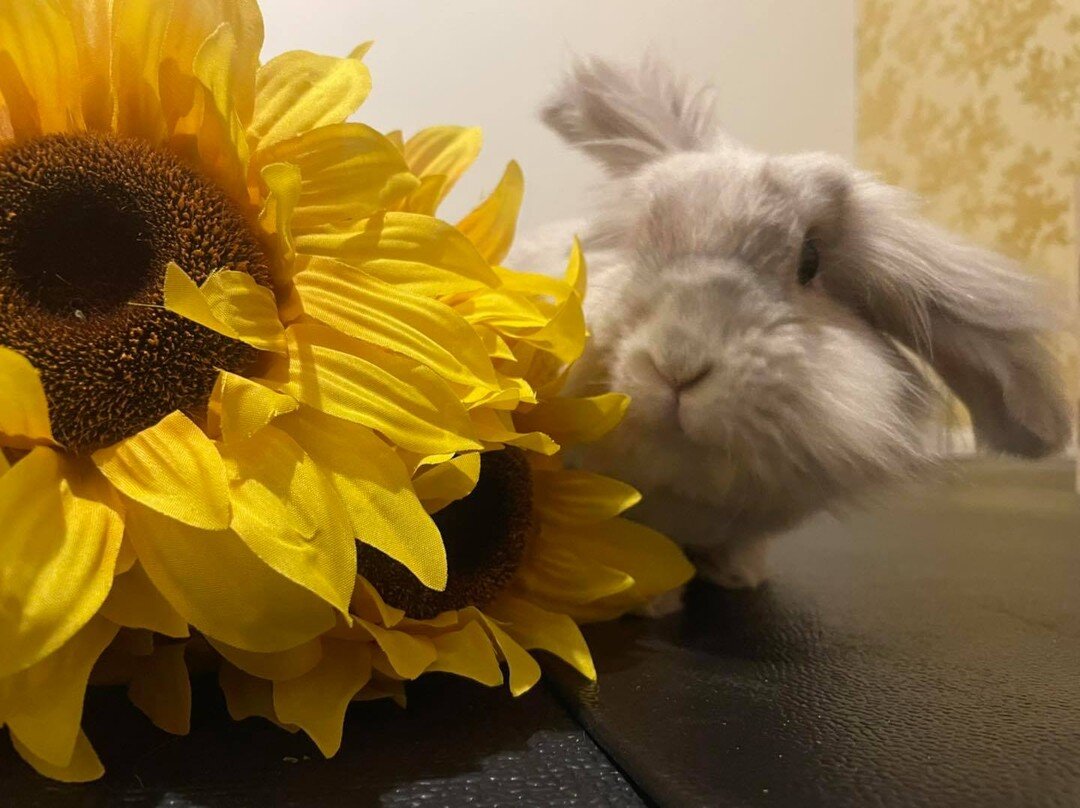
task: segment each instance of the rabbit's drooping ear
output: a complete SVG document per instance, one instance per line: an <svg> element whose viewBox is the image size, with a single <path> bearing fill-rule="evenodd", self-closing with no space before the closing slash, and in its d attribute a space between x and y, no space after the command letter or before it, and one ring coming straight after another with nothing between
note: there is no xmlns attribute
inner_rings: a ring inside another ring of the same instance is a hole
<svg viewBox="0 0 1080 808"><path fill-rule="evenodd" d="M676 78L667 67L650 58L636 70L618 67L602 60L591 59L574 64L560 87L542 110L543 121L566 140L597 159L610 174L617 176L630 174L663 155L681 151L692 151L710 146L719 136L711 95L705 90L693 91Z"/></svg>
<svg viewBox="0 0 1080 808"><path fill-rule="evenodd" d="M969 408L978 440L998 450L1026 456L1041 456L1061 449L1071 434L1071 408L1064 394L1058 366L1042 340L1058 323L1039 282L1001 256L970 245L916 216L905 193L855 174L845 200L835 264L823 278L827 291L857 310L875 326L922 356Z"/></svg>

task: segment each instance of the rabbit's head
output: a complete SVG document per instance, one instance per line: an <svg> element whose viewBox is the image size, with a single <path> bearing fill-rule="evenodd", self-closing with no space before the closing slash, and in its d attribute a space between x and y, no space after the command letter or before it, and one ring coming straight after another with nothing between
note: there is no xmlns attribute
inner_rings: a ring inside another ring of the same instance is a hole
<svg viewBox="0 0 1080 808"><path fill-rule="evenodd" d="M724 502L732 517L780 526L833 499L910 469L926 457L923 437L931 389L923 368L930 367L968 405L979 441L997 450L1038 457L1061 447L1070 433L1069 411L1052 359L1040 340L1051 320L1035 281L998 255L975 248L917 217L907 196L827 154L768 156L742 147L717 129L704 96L691 94L652 62L639 71L622 71L601 62L579 63L543 114L556 132L600 162L610 176L584 237L592 275L588 310L593 339L574 384L582 391L604 386L631 394L632 403L625 424L595 453L593 461L647 489L666 487L703 502Z"/></svg>

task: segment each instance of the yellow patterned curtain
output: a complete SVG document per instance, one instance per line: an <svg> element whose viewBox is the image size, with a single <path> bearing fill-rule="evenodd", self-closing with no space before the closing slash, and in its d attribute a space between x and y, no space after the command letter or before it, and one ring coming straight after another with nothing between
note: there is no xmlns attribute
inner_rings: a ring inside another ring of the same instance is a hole
<svg viewBox="0 0 1080 808"><path fill-rule="evenodd" d="M1080 0L858 0L858 147L860 164L888 181L919 193L927 200L926 214L947 226L1016 258L1031 270L1050 279L1076 312L1078 298L1077 180L1080 175ZM1060 346L1072 391L1077 389L1077 353L1074 339L1062 336Z"/></svg>

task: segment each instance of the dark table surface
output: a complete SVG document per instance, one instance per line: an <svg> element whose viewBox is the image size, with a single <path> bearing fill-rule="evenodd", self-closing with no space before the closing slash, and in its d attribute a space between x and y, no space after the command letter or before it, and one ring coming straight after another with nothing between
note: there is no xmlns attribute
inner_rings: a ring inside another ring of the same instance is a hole
<svg viewBox="0 0 1080 808"><path fill-rule="evenodd" d="M103 781L85 786L54 785L36 777L6 749L0 755L0 806L364 806L632 805L691 806L1080 806L1080 504L1069 465L974 461L929 485L898 493L844 517L822 516L775 544L772 582L756 592L732 593L694 584L683 612L657 621L630 619L587 629L602 679L590 686L557 662L548 666L549 684L520 699L438 675L411 688L408 711L383 703L353 705L339 757L324 762L308 741L253 719L232 725L212 687L199 687L192 735L182 739L156 732L115 690L96 691L88 704L87 726L110 770Z"/></svg>

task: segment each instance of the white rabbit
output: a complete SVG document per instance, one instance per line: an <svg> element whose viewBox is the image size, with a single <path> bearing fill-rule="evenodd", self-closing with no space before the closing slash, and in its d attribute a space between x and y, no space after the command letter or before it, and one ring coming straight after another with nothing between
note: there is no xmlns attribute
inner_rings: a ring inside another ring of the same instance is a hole
<svg viewBox="0 0 1080 808"><path fill-rule="evenodd" d="M915 215L911 198L835 157L818 153L773 157L750 150L719 131L706 95L690 92L660 66L649 61L639 70L622 70L599 60L578 63L542 114L550 128L603 165L608 177L592 217L552 228L517 252L513 265L543 269L564 259L552 246L581 235L591 272L586 311L592 339L569 383L569 393L627 392L632 401L625 423L581 458L584 466L624 478L644 491L644 502L630 515L667 533L692 549L702 575L726 587L752 587L764 580L765 541L810 514L915 470L932 457L925 440L933 386L921 367L928 364L969 407L979 442L992 449L1033 457L1059 450L1070 436L1070 409L1042 333L1055 322L1036 282L999 255L971 246Z"/></svg>

